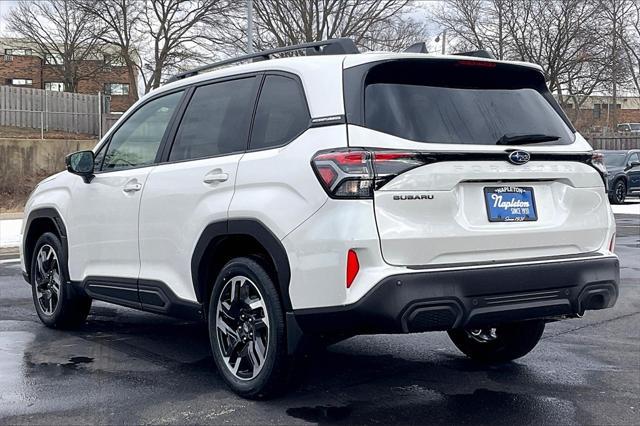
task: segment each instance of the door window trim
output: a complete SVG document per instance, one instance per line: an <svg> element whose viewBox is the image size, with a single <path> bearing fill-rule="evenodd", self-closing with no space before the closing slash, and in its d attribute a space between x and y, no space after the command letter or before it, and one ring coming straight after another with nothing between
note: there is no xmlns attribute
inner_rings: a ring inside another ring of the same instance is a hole
<svg viewBox="0 0 640 426"><path fill-rule="evenodd" d="M175 116L168 133L166 143L163 147L162 153L157 165L172 164L192 161L196 161L240 154L247 152L253 118L257 102L258 95L264 76L264 72L251 72L247 73L237 74L198 82L188 86L189 90L183 104L178 112L179 114ZM178 130L193 96L197 88L223 82L238 80L247 78L255 78L254 84L249 105L253 104L253 113L249 114L247 137L244 145L244 149L232 152L224 153L201 157L176 160L169 160L170 154L173 148Z"/></svg>
<svg viewBox="0 0 640 426"><path fill-rule="evenodd" d="M112 130L109 136L94 152L97 154L103 149L108 150L112 140L113 135L134 115L142 108L151 102L174 93L183 92L164 132L153 163L112 170L102 170L104 163L104 157L101 163L99 170L94 170L94 175L132 170L156 166L159 162L169 135L168 131L176 119L177 115L185 105L185 101L189 91L193 89L188 86L182 86L171 90L160 93L147 99L139 105L120 123Z"/></svg>
<svg viewBox="0 0 640 426"><path fill-rule="evenodd" d="M247 153L257 152L274 149L278 149L286 146L298 138L310 128L312 127L312 120L309 108L309 104L306 95L302 82L299 76L293 73L275 70L277 71L265 71L260 86L259 91L257 95L252 116L249 137L247 143ZM305 105L305 114L307 118L307 125L298 133L282 144L259 148L252 149L250 145L258 106L260 98L267 76L279 76L292 79L295 83Z"/></svg>

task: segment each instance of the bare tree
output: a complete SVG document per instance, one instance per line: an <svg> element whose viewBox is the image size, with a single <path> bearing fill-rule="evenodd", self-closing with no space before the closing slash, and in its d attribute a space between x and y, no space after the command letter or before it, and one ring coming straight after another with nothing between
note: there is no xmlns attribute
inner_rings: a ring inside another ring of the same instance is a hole
<svg viewBox="0 0 640 426"><path fill-rule="evenodd" d="M630 22L630 18L637 6L636 0L597 0L598 7L600 12L600 24L602 29L601 43L606 47L605 65L607 86L611 91L612 101L609 107L609 121L612 128L616 127L618 123L617 105L619 89L629 87L632 77L633 66L628 62L629 54L625 48L625 43L627 39Z"/></svg>
<svg viewBox="0 0 640 426"><path fill-rule="evenodd" d="M232 0L147 0L142 18L142 30L145 36L142 58L141 72L144 83L145 93L155 88L159 87L169 73L184 69L194 62L203 62L203 46L209 41L207 27L216 17L225 15L232 4Z"/></svg>
<svg viewBox="0 0 640 426"><path fill-rule="evenodd" d="M76 8L70 0L24 0L19 2L9 14L7 20L9 30L29 40L35 46L35 50L48 62L53 63L63 82L66 91L76 92L79 80L90 78L100 72L104 64L100 55L102 48L101 36L104 32L104 28L94 22L86 11ZM93 61L90 66L88 61Z"/></svg>
<svg viewBox="0 0 640 426"><path fill-rule="evenodd" d="M551 91L556 93L561 103L566 104L569 98L577 108L596 90L602 87L604 80L604 63L605 49L599 41L600 35L595 17L598 9L598 2L589 0L561 0L557 1L535 0L449 0L434 12L433 20L455 37L454 45L458 50L487 49L499 59L528 61L541 65Z"/></svg>
<svg viewBox="0 0 640 426"><path fill-rule="evenodd" d="M440 7L435 9L432 19L439 27L454 36L453 49L460 51L483 49L487 50L499 59L506 59L508 50L509 38L505 22L508 11L506 0L495 0L491 1L479 0L449 0L441 3Z"/></svg>
<svg viewBox="0 0 640 426"><path fill-rule="evenodd" d="M131 88L129 92L134 98L138 99L137 76L140 63L139 51L142 38L140 32L145 3L138 0L73 0L76 6L84 13L92 17L93 21L98 23L99 32L95 35L106 44L118 48L118 54L126 66Z"/></svg>
<svg viewBox="0 0 640 426"><path fill-rule="evenodd" d="M628 25L625 37L622 38L622 42L624 46L625 54L629 68L630 78L637 95L640 95L640 2L634 2L628 16Z"/></svg>
<svg viewBox="0 0 640 426"><path fill-rule="evenodd" d="M410 44L424 39L426 32L424 23L412 18L410 14L412 8L410 0L254 0L254 22L253 47L258 50L341 37L350 37L359 47L370 50L397 50ZM228 43L236 51L246 51L246 10L239 7L226 25Z"/></svg>

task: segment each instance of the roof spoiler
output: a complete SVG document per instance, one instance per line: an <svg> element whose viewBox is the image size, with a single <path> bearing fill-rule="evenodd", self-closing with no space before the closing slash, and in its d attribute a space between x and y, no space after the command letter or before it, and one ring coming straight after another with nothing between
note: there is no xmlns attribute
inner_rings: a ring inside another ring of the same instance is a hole
<svg viewBox="0 0 640 426"><path fill-rule="evenodd" d="M478 57L480 58L495 59L495 58L491 53L486 50L482 49L483 50L479 50L464 52L454 53L453 55L463 56Z"/></svg>
<svg viewBox="0 0 640 426"><path fill-rule="evenodd" d="M307 56L312 55L327 55L350 54L356 54L360 52L352 39L346 38L338 38L321 41L305 43L266 50L249 54L242 55L237 57L216 62L193 69L176 75L170 78L166 83L170 83L178 80L197 75L203 72L229 65L250 60L254 62L270 59L271 55L288 52L297 51L304 51Z"/></svg>

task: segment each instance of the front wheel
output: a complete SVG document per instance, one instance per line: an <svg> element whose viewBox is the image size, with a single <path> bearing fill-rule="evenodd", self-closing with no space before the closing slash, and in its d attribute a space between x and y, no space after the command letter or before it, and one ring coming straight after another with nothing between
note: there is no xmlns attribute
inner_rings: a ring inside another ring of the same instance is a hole
<svg viewBox="0 0 640 426"><path fill-rule="evenodd" d="M235 258L225 265L215 282L211 295L208 313L208 321L209 333L214 360L226 383L239 395L248 398L265 398L274 396L283 391L288 383L291 362L288 357L284 314L274 283L263 267L251 258Z"/></svg>
<svg viewBox="0 0 640 426"><path fill-rule="evenodd" d="M85 295L76 293L69 283L66 258L60 240L55 234L46 232L37 240L32 257L30 272L33 299L38 316L45 325L52 328L71 328L81 325L87 318L91 305L91 299Z"/></svg>
<svg viewBox="0 0 640 426"><path fill-rule="evenodd" d="M614 184L612 192L609 197L612 204L623 204L625 200L627 191L627 187L625 181L619 178Z"/></svg>
<svg viewBox="0 0 640 426"><path fill-rule="evenodd" d="M541 338L545 327L544 321L527 321L501 325L496 327L489 327L478 329L459 329L448 331L449 336L458 349L474 360L487 363L504 363L522 357L530 352L537 344Z"/></svg>

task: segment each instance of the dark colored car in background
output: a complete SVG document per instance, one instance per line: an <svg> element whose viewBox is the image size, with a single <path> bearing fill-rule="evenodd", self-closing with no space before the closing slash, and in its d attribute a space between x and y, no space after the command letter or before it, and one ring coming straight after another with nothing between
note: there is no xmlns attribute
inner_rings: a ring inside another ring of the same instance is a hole
<svg viewBox="0 0 640 426"><path fill-rule="evenodd" d="M609 199L612 204L622 204L627 196L640 195L640 149L636 150L620 151L599 151L604 155L604 160L608 173L608 183Z"/></svg>

